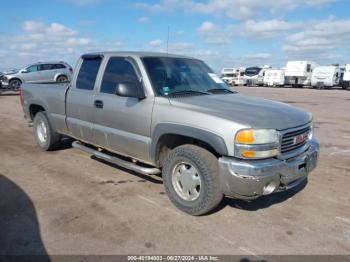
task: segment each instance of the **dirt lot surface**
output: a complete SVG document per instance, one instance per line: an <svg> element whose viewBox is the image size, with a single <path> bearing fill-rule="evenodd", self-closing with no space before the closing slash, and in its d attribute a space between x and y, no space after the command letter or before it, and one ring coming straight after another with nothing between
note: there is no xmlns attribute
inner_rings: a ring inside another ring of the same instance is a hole
<svg viewBox="0 0 350 262"><path fill-rule="evenodd" d="M251 255L284 254L350 254L350 91L336 90L325 90L260 88L235 88L243 93L280 101L303 108L314 114L315 132L321 143L321 154L318 168L310 175L308 185L290 191L262 198L253 202L225 199L214 213L200 217L192 217L182 213L173 206L165 195L161 179L156 176L145 176L126 171L93 159L87 154L69 147L65 149L49 153L41 151L34 142L32 130L23 118L18 96L0 94L0 254L7 253L33 254L38 253L61 254L230 254Z"/></svg>

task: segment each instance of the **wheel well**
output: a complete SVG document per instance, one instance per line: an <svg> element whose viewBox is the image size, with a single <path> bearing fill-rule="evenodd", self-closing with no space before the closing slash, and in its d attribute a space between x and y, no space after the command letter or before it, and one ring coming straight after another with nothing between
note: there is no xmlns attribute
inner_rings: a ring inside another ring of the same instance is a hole
<svg viewBox="0 0 350 262"><path fill-rule="evenodd" d="M38 112L45 111L45 110L42 106L34 104L32 104L31 106L30 104L29 110L31 119L33 120L35 116Z"/></svg>
<svg viewBox="0 0 350 262"><path fill-rule="evenodd" d="M156 149L156 162L160 167L164 165L163 164L169 152L173 149L179 146L187 144L190 144L199 146L207 150L213 154L217 157L221 156L219 155L214 148L204 141L194 138L186 136L175 134L164 134L166 135L162 135L158 141Z"/></svg>
<svg viewBox="0 0 350 262"><path fill-rule="evenodd" d="M8 81L10 82L14 80L19 80L22 84L22 80L18 78L13 78Z"/></svg>
<svg viewBox="0 0 350 262"><path fill-rule="evenodd" d="M68 76L64 74L59 74L58 76L57 74L56 80L56 82L58 78L62 76L66 77L68 80Z"/></svg>

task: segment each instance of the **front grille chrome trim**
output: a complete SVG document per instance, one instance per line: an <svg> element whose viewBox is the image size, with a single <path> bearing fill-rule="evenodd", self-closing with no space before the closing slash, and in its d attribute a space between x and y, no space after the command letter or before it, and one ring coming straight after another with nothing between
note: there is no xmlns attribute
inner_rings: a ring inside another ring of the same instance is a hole
<svg viewBox="0 0 350 262"><path fill-rule="evenodd" d="M283 160L287 159L292 158L303 153L308 150L309 146L308 139L302 143L296 144L293 143L295 137L296 137L303 134L308 135L308 132L310 132L312 128L311 127L311 122L301 126L289 129L279 131L280 141L280 147L279 149L280 153L278 157L279 159L283 159Z"/></svg>

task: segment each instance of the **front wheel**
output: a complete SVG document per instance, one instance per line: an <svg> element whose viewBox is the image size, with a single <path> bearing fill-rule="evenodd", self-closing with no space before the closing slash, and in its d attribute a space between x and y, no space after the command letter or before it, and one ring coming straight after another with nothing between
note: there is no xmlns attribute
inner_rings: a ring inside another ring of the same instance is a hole
<svg viewBox="0 0 350 262"><path fill-rule="evenodd" d="M60 142L60 135L52 129L52 128L49 122L45 113L43 112L38 112L35 116L34 118L33 125L34 136L40 148L46 151L52 150L57 148L59 146Z"/></svg>
<svg viewBox="0 0 350 262"><path fill-rule="evenodd" d="M17 79L14 79L10 80L9 84L9 88L14 91L16 91L20 88L22 83L21 80Z"/></svg>
<svg viewBox="0 0 350 262"><path fill-rule="evenodd" d="M165 161L163 169L163 182L168 196L175 206L184 212L193 215L201 215L207 213L215 208L221 201L223 197L223 194L221 190L218 168L218 160L212 153L200 147L193 145L183 145L172 150Z"/></svg>

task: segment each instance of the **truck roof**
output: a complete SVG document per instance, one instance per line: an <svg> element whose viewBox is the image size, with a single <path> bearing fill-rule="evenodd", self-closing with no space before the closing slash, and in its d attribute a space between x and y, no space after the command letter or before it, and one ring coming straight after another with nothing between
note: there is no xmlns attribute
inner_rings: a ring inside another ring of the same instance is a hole
<svg viewBox="0 0 350 262"><path fill-rule="evenodd" d="M167 53L163 52L154 52L136 51L100 51L102 52L97 52L87 53L83 55L98 55L121 56L127 56L146 57L169 57L180 58L184 58L195 59L192 57L183 55Z"/></svg>

